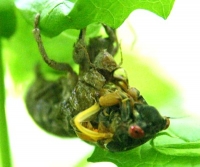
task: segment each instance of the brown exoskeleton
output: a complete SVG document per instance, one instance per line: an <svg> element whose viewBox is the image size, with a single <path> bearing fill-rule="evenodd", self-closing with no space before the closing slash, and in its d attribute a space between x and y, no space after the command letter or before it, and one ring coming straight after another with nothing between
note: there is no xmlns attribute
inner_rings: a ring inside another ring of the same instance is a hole
<svg viewBox="0 0 200 167"><path fill-rule="evenodd" d="M126 75L117 75L117 71L122 68L115 62L113 55L117 53L118 45L117 38L114 30L104 25L108 38L96 37L91 39L89 45L86 45L85 40L86 29L81 30L79 37L74 46L73 58L75 62L79 64L79 74L75 73L69 64L65 63L59 63L49 59L42 42L38 26L39 22L39 15L36 16L34 33L40 52L45 62L54 69L68 72L67 75L62 77L56 81L47 81L36 67L36 80L29 90L26 97L26 104L29 112L37 124L49 132L58 135L72 137L77 136L87 142L98 145L111 151L123 151L131 149L144 143L156 135L155 134L169 126L169 119L166 117L162 117L154 107L148 105L137 89L130 87Z"/></svg>
<svg viewBox="0 0 200 167"><path fill-rule="evenodd" d="M80 69L79 76L75 73L69 64L56 62L53 60L49 59L45 49L41 40L40 31L38 27L40 15L36 15L35 26L34 32L35 38L38 44L39 50L45 62L51 67L56 70L65 71L67 72L67 76L62 77L56 81L52 81L46 80L39 70L39 68L37 65L36 72L36 80L31 87L28 92L26 98L26 103L29 113L40 126L50 132L56 134L63 136L75 136L74 131L70 124L71 118L81 111L84 110L94 104L95 99L99 96L99 90L102 88L106 81L106 78L97 71L95 65L102 67L101 63L95 62L91 62L90 58L91 59L96 59L94 54L99 53L98 59L99 58L105 59L103 61L111 65L107 68L111 71L118 67L111 55L102 48L103 47L107 47L111 50L117 50L118 44L116 44L116 47L112 46L112 43L117 42L110 38L116 35L113 30L108 27L104 26L108 33L109 37L104 39L105 38L97 37L91 40L91 44L87 46L86 45L84 40L86 31L85 29L81 30L78 41L75 43L74 48L73 56L76 63L80 64ZM98 47L95 49L92 47L99 44L98 43L102 44L102 40L104 44L102 47ZM111 60L109 62L109 57ZM64 110L67 108L67 111ZM90 51L90 55L88 54Z"/></svg>

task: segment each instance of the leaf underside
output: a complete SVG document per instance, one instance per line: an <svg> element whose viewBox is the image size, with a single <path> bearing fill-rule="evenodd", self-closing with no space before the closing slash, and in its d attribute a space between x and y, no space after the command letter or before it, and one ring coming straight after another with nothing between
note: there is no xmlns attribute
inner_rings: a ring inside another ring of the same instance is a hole
<svg viewBox="0 0 200 167"><path fill-rule="evenodd" d="M29 23L33 24L36 13L41 13L41 19L40 26L46 35L51 36L55 36L59 34L66 29L81 29L92 23L103 23L111 27L116 28L120 26L129 15L133 11L137 9L143 9L148 10L152 12L165 19L168 17L173 6L174 0L125 0L110 0L109 1L103 0L78 0L75 2L68 0L26 0L28 1L20 0L16 0L16 5L21 12Z"/></svg>

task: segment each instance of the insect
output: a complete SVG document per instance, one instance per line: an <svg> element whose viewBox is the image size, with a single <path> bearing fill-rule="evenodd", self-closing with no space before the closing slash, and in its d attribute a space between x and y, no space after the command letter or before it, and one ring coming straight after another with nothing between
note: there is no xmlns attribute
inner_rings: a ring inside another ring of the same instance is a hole
<svg viewBox="0 0 200 167"><path fill-rule="evenodd" d="M124 70L115 61L113 57L117 52L119 46L116 35L115 30L103 25L108 36L107 38L97 37L90 39L88 46L85 41L86 29L82 29L78 39L74 46L73 57L74 61L79 64L79 74L75 73L70 65L66 63L60 63L53 60L49 59L42 42L39 27L39 13L35 20L35 28L33 32L41 54L44 60L48 65L56 70L66 71L67 75L62 77L55 81L47 80L40 71L39 66L36 67L36 80L31 86L25 98L27 108L30 114L38 125L49 132L60 136L71 137L78 137L85 141L99 146L113 152L130 150L146 142L153 137L160 131L166 129L169 125L169 118L160 115L157 109L147 104L147 103L136 88L130 87L125 70L123 75L119 75L117 71Z"/></svg>

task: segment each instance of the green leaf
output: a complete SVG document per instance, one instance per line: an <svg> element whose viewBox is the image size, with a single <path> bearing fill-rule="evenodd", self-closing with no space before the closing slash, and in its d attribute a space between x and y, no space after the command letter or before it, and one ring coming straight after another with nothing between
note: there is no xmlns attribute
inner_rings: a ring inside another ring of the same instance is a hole
<svg viewBox="0 0 200 167"><path fill-rule="evenodd" d="M190 167L197 166L200 164L200 160L199 156L193 157L195 156L171 156L169 155L167 156L163 154L158 152L147 144L145 144L133 150L121 153L113 153L106 151L104 151L100 148L96 147L94 152L90 158L89 157L88 161L93 162L102 162L100 161L112 162L118 166L119 167L150 167L148 166L157 167L161 167L159 166L166 167L172 167L181 166Z"/></svg>
<svg viewBox="0 0 200 167"><path fill-rule="evenodd" d="M9 37L14 33L16 26L16 18L14 10L14 5L12 0L1 0L0 3L0 36L8 38Z"/></svg>
<svg viewBox="0 0 200 167"><path fill-rule="evenodd" d="M20 10L26 19L29 23L33 24L36 13L41 13L41 19L40 26L46 35L51 36L55 36L57 35L66 29L79 29L83 28L92 23L97 22L106 24L111 27L116 28L120 26L129 15L133 11L137 9L145 9L150 11L165 19L167 18L174 4L174 0L129 0L123 1L125 0L77 0L76 2L67 0L16 0L16 5Z"/></svg>
<svg viewBox="0 0 200 167"><path fill-rule="evenodd" d="M11 160L9 142L8 131L6 119L5 101L5 93L4 76L4 64L2 60L3 58L2 53L1 36L0 39L0 166L11 167Z"/></svg>
<svg viewBox="0 0 200 167"><path fill-rule="evenodd" d="M199 157L200 155L200 133L196 133L199 131L200 125L199 121L199 117L185 117L187 118L182 118L174 120L171 120L172 124L170 128L170 134L172 134L172 136L160 136L155 139L152 143L153 147L158 151L161 153L168 155L178 156L182 156Z"/></svg>

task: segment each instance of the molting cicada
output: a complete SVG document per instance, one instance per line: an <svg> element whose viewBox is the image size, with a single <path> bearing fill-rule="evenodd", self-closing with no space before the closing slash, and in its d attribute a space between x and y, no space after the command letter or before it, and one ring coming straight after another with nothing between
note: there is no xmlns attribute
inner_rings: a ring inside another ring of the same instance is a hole
<svg viewBox="0 0 200 167"><path fill-rule="evenodd" d="M36 79L27 93L26 100L27 109L37 124L47 131L60 136L73 137L77 136L86 142L94 144L113 152L118 151L123 151L131 149L140 145L152 138L160 131L166 129L169 125L169 118L160 115L156 108L147 104L147 103L136 88L130 87L126 73L115 61L113 57L116 53L119 46L116 35L115 30L107 26L103 25L108 37L106 38L99 37L91 38L88 45L85 42L86 29L82 29L78 39L74 46L73 57L74 61L79 65L79 74L75 73L70 65L66 63L60 63L49 59L42 42L38 26L39 22L39 15L36 16L34 33L40 52L44 60L48 65L56 70L66 71L67 75L62 77L55 81L46 80L37 65L36 70Z"/></svg>

